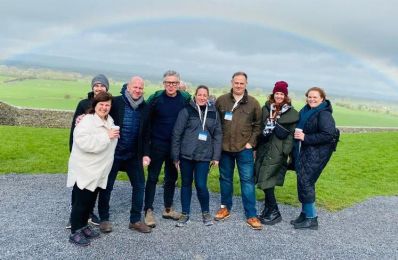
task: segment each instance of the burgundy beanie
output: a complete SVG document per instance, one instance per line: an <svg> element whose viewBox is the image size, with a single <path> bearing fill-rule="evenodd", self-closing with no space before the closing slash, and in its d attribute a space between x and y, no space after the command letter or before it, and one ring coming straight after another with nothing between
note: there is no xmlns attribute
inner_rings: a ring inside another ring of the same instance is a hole
<svg viewBox="0 0 398 260"><path fill-rule="evenodd" d="M277 93L275 92L280 92L284 93L285 96L288 96L288 83L284 81L279 81L275 83L275 86L273 90L273 94Z"/></svg>

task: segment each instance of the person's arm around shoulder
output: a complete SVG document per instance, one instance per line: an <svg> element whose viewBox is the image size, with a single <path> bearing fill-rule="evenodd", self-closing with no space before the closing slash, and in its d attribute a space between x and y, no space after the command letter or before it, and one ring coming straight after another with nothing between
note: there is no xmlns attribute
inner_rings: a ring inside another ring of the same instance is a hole
<svg viewBox="0 0 398 260"><path fill-rule="evenodd" d="M78 117L86 113L84 106L83 108L83 100L81 100L78 104L76 108L75 112L73 116L70 133L69 144L69 151L71 152L73 144L73 136L74 130L76 126L77 120Z"/></svg>

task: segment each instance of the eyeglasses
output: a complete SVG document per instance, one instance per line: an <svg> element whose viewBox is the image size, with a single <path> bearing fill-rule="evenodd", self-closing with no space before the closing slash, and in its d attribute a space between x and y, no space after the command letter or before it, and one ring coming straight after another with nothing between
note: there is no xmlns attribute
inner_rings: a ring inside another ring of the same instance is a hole
<svg viewBox="0 0 398 260"><path fill-rule="evenodd" d="M163 85L164 84L168 86L176 86L181 82L177 81L163 81Z"/></svg>

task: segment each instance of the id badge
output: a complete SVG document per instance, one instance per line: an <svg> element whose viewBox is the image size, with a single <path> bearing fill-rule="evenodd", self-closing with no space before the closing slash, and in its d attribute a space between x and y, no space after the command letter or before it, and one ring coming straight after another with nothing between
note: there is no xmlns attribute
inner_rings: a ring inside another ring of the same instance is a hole
<svg viewBox="0 0 398 260"><path fill-rule="evenodd" d="M232 121L232 115L233 115L231 111L229 111L225 112L225 114L224 119L230 121Z"/></svg>
<svg viewBox="0 0 398 260"><path fill-rule="evenodd" d="M199 134L198 139L202 141L207 141L207 137L208 135L206 131L201 131Z"/></svg>

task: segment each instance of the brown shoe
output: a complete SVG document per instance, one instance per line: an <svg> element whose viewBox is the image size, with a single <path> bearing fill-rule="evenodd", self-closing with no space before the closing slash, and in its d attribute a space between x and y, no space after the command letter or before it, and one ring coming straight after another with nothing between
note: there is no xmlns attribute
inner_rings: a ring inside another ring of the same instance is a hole
<svg viewBox="0 0 398 260"><path fill-rule="evenodd" d="M179 220L179 219L181 215L181 213L177 212L172 208L165 208L162 215L163 218L166 219Z"/></svg>
<svg viewBox="0 0 398 260"><path fill-rule="evenodd" d="M216 214L214 218L214 220L218 221L223 220L224 220L230 217L230 215L229 210L225 207L221 207Z"/></svg>
<svg viewBox="0 0 398 260"><path fill-rule="evenodd" d="M108 233L112 232L112 223L109 221L103 221L99 223L101 224L100 225L99 227L101 232L104 233Z"/></svg>
<svg viewBox="0 0 398 260"><path fill-rule="evenodd" d="M152 230L152 228L148 226L144 223L140 221L133 223L129 223L129 229L133 229L139 232L144 233L150 233Z"/></svg>
<svg viewBox="0 0 398 260"><path fill-rule="evenodd" d="M248 218L246 223L253 229L256 230L260 230L262 229L262 225L260 221L257 217L250 217L252 218Z"/></svg>

